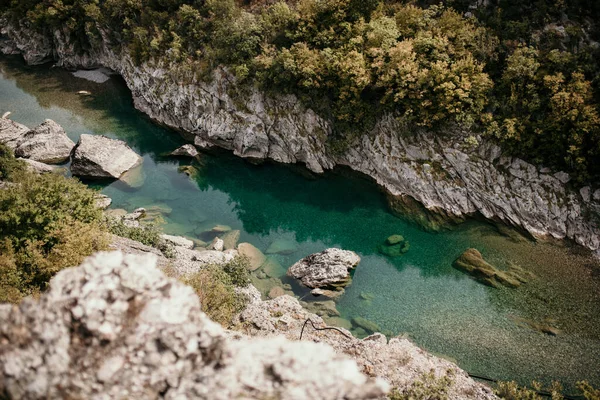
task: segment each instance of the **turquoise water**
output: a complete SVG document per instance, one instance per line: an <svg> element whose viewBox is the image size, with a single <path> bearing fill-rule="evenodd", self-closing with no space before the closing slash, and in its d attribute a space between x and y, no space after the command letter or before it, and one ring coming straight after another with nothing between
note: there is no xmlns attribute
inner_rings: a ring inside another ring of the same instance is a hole
<svg viewBox="0 0 600 400"><path fill-rule="evenodd" d="M345 320L360 316L376 323L387 333L405 335L427 350L455 361L468 372L505 380L514 379L526 384L534 379L546 382L557 379L571 389L575 381L585 379L600 386L600 265L579 249L511 240L486 223L470 221L451 231L430 234L390 213L383 193L369 181L343 170L313 178L302 169L270 164L253 165L224 152L202 155L201 163L194 163L199 172L195 180L178 171L178 167L191 163L164 155L184 143L177 134L154 124L132 107L131 95L118 76L101 85L76 78L66 71L44 67L26 67L14 59L0 58L0 112L12 111L12 119L32 127L49 117L61 124L74 141L83 133L101 134L125 140L143 157L144 184L136 190L118 182L100 186L102 191L113 199L113 208L133 209L142 206L160 205L170 211L163 216L165 232L207 240L214 236L207 232L218 223L241 231L241 241L250 242L265 252L275 240L286 240L294 248L291 254L270 256L271 261L280 263L279 274L300 258L328 247L339 247L357 252L363 258L350 285L336 305ZM537 278L517 289L494 289L479 284L451 267L452 261L468 247L477 247L491 263L502 267L513 261L535 274ZM400 258L390 259L377 253L377 246L392 234L402 234L411 244L409 252ZM255 281L264 292L274 285L291 284L295 293L305 301L316 300L285 275L269 279L259 269ZM517 322L522 319L549 323L561 331L558 336L549 336ZM80 90L90 91L91 95L77 94ZM372 300L360 299L366 293Z"/></svg>

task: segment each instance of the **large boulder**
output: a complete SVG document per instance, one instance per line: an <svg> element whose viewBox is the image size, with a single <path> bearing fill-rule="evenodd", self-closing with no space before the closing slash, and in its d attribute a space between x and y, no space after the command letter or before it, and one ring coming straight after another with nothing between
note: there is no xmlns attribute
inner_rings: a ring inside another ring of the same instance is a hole
<svg viewBox="0 0 600 400"><path fill-rule="evenodd" d="M112 139L105 136L82 134L74 151L72 157L71 172L77 176L89 178L111 178L118 179L126 172L142 162L142 158L131 149L124 141Z"/></svg>
<svg viewBox="0 0 600 400"><path fill-rule="evenodd" d="M15 156L21 157L37 161L48 164L59 164L68 160L75 145L75 144L66 134L63 128L53 120L47 119L43 123L26 133L18 140L18 144L15 150Z"/></svg>
<svg viewBox="0 0 600 400"><path fill-rule="evenodd" d="M212 399L216 400L237 398L252 399L280 398L285 399L372 399L384 396L389 386L382 380L365 376L348 356L336 353L331 346L310 341L292 342L281 337L272 339L253 339L240 334L234 339L201 311L202 306L192 289L173 279L168 279L155 266L155 256L135 256L114 252L99 254L86 260L80 267L63 270L54 277L47 292L39 300L27 299L19 306L0 305L0 392L8 398L20 399L77 398Z"/></svg>
<svg viewBox="0 0 600 400"><path fill-rule="evenodd" d="M10 148L14 150L17 146L19 141L25 133L29 132L29 128L23 125L13 121L4 117L0 119L0 143L7 145Z"/></svg>
<svg viewBox="0 0 600 400"><path fill-rule="evenodd" d="M312 288L326 287L337 288L345 286L350 282L350 270L354 269L360 261L360 257L354 252L335 248L331 248L318 253L307 256L290 267L287 273L288 275L300 280L305 286Z"/></svg>

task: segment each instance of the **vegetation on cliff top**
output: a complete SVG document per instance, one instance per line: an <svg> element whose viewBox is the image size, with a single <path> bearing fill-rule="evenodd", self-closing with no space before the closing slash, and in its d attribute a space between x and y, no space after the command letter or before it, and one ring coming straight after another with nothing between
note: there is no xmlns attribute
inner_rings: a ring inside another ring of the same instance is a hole
<svg viewBox="0 0 600 400"><path fill-rule="evenodd" d="M600 5L578 0L559 2L540 0L531 5L515 0L495 0L488 6L473 7L470 0L458 0L432 5L428 1L326 0L265 1L261 0L148 0L0 0L0 11L19 21L27 21L41 32L49 33L59 28L76 44L76 50L83 52L101 43L101 32L109 35L112 44L128 49L138 63L153 59L174 63L186 77L205 78L219 65L227 65L240 80L273 91L295 94L335 124L334 141L348 144L354 135L365 134L382 113L392 112L411 125L437 129L455 125L496 138L509 150L534 162L571 172L581 184L600 177L600 133L598 68L600 57L597 29L593 21L600 16Z"/></svg>

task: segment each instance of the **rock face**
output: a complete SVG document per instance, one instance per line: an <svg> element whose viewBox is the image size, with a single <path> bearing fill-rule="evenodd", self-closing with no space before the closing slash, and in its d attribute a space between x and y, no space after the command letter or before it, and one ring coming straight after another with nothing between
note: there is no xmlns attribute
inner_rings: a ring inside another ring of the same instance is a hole
<svg viewBox="0 0 600 400"><path fill-rule="evenodd" d="M323 287L336 288L342 287L346 285L350 282L350 270L355 268L360 261L360 257L354 252L335 248L331 248L318 253L307 256L290 267L287 273L288 275L300 280L304 285L310 288L319 288Z"/></svg>
<svg viewBox="0 0 600 400"><path fill-rule="evenodd" d="M71 170L73 175L90 178L111 178L118 179L127 171L138 165L142 162L142 158L133 151L124 141L112 139L105 136L82 134L73 153L72 158Z"/></svg>
<svg viewBox="0 0 600 400"><path fill-rule="evenodd" d="M10 398L42 399L47 398L114 398L177 399L181 398L222 399L240 398L257 399L275 398L296 399L316 398L327 399L372 399L384 395L388 387L383 381L362 375L354 361L337 353L328 345L308 342L291 342L283 338L268 339L228 338L225 331L205 315L193 290L172 279L167 279L155 266L153 256L124 256L119 252L99 254L86 260L81 266L61 271L51 280L50 289L37 301L28 298L20 306L0 305L0 390Z"/></svg>
<svg viewBox="0 0 600 400"><path fill-rule="evenodd" d="M469 248L454 262L453 266L459 270L469 274L476 280L489 286L498 288L502 285L513 288L519 287L522 283L526 283L531 276L524 270L516 266L512 266L506 271L499 270L484 260L481 254L477 249Z"/></svg>
<svg viewBox="0 0 600 400"><path fill-rule="evenodd" d="M15 150L15 156L21 157L49 164L57 164L62 163L68 160L75 145L75 144L66 134L62 127L52 120L47 119L40 125L24 134L18 141L18 144Z"/></svg>
<svg viewBox="0 0 600 400"><path fill-rule="evenodd" d="M21 53L29 63L41 63L53 57L59 66L92 68L103 66L120 73L132 92L135 106L155 120L183 132L185 137L199 147L219 146L233 151L238 156L259 159L270 159L284 163L304 163L312 171L319 173L338 165L346 165L373 178L388 191L397 204L418 202L437 215L436 224L445 219L458 220L475 213L522 228L537 237L569 238L592 250L600 249L600 228L596 219L587 217L600 213L600 200L584 198L580 193L566 188L567 177L538 168L519 159L503 155L500 148L489 140L478 138L479 146L467 145L463 139L472 133L449 130L442 135L424 131L407 132L406 128L391 115L381 119L372 130L350 145L344 154L330 154L325 144L332 129L329 123L304 106L293 96L268 96L254 88L242 91L236 90L236 78L223 69L214 70L212 82L198 82L175 66L152 60L137 67L125 49L115 51L106 40L81 54L69 40L69 32L58 30L46 36L31 31L28 26L2 21L0 25L5 40L0 41L0 51L11 54ZM592 194L599 188L590 188Z"/></svg>

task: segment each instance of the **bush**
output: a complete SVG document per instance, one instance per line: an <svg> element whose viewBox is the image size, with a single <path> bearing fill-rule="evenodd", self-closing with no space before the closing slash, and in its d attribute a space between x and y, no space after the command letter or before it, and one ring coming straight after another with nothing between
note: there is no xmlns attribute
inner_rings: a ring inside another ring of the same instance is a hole
<svg viewBox="0 0 600 400"><path fill-rule="evenodd" d="M511 381L509 382L498 382L495 390L495 394L502 399L511 400L543 400L549 398L553 400L562 400L565 398L562 393L563 389L562 385L558 382L553 382L549 388L544 389L539 382L532 382L532 388L522 387L515 382ZM577 388L581 393L585 400L600 400L600 390L594 388L586 381L577 382Z"/></svg>
<svg viewBox="0 0 600 400"><path fill-rule="evenodd" d="M9 190L0 190L0 268L1 272L0 284L1 290L0 301L18 302L22 297L42 291L53 275L61 269L79 264L87 256L107 247L108 239L100 224L101 212L95 205L95 192L76 180L53 174L38 175L22 171L12 176L14 184Z"/></svg>
<svg viewBox="0 0 600 400"><path fill-rule="evenodd" d="M182 278L182 282L192 287L196 292L200 300L202 309L213 321L217 322L226 327L232 323L233 316L243 310L246 303L246 299L243 295L236 293L234 281L238 282L245 279L240 272L245 261L239 259L235 259L224 267L217 265L211 265L190 276Z"/></svg>
<svg viewBox="0 0 600 400"><path fill-rule="evenodd" d="M392 389L389 395L390 400L447 400L449 390L453 383L453 371L448 369L448 374L438 378L435 375L433 371L422 374L421 379L412 382L410 386L401 390L397 388Z"/></svg>
<svg viewBox="0 0 600 400"><path fill-rule="evenodd" d="M14 156L12 149L5 145L0 142L0 181L5 180L9 181L13 179L13 177L17 175L25 170L25 164L23 161L17 160Z"/></svg>
<svg viewBox="0 0 600 400"><path fill-rule="evenodd" d="M117 236L128 238L146 245L159 249L166 257L170 258L174 257L173 248L163 240L162 240L160 236L162 232L156 224L152 223L134 227L126 225L122 220L111 218L107 218L105 221L105 226L109 232Z"/></svg>

